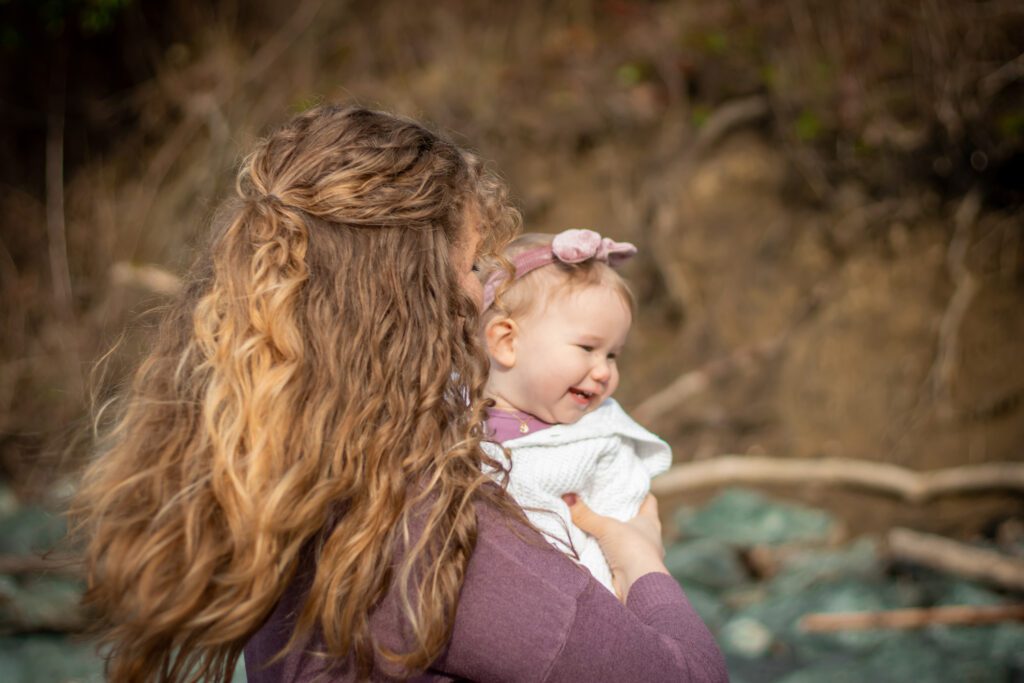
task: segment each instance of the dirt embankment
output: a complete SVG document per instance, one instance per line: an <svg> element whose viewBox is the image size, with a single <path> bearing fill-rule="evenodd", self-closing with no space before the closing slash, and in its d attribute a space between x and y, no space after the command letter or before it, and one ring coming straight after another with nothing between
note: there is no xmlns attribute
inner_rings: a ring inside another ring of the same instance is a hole
<svg viewBox="0 0 1024 683"><path fill-rule="evenodd" d="M591 226L642 247L629 270L642 306L623 366L622 401L635 408L682 373L732 358L708 387L650 421L685 460L738 452L807 459L830 455L893 462L919 470L1024 457L1024 234L1019 187L1008 180L1024 149L1019 49L1012 37L1024 14L1011 3L965 3L941 9L892 1L861 5L607 2L471 4L331 3L304 0L294 8L256 2L243 16L234 3L131 5L114 22L116 33L67 45L66 136L40 123L54 113L53 82L39 68L26 69L25 110L38 100L38 117L22 112L18 150L36 150L25 172L9 154L0 199L4 214L2 275L4 336L0 341L0 472L26 494L52 485L54 468L71 435L84 434L90 385L108 397L145 346L145 324L135 326L98 383L87 370L124 327L167 299L167 278L183 271L219 199L230 191L232 168L261 131L319 100L354 100L429 121L492 158L508 180L532 231ZM1008 496L957 498L914 509L877 496L795 488L791 492L878 526L908 520L939 530L965 530L1022 508ZM68 148L62 208L48 184L44 149L64 139ZM71 297L56 292L52 273L63 266L51 238L63 230ZM73 53L98 43L117 76L99 88L102 60ZM79 439L69 453L85 455L88 439ZM17 53L25 64L36 64L28 47Z"/></svg>

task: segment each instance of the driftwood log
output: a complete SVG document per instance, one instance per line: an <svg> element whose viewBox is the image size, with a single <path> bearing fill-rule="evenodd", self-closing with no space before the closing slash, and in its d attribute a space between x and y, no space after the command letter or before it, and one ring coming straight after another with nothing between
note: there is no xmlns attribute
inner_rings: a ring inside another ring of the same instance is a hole
<svg viewBox="0 0 1024 683"><path fill-rule="evenodd" d="M812 460L779 458L760 456L725 455L706 460L676 465L652 481L652 492L656 495L672 494L707 487L734 484L794 484L817 483L866 489L894 495L913 503L919 503L943 495L999 490L1024 491L1024 463L1000 462L956 467L940 470L921 472L885 463L839 458L829 458Z"/></svg>
<svg viewBox="0 0 1024 683"><path fill-rule="evenodd" d="M820 613L807 614L800 619L798 626L803 632L816 633L881 629L904 629L919 628L934 625L981 625L1020 620L1024 620L1024 604L1006 605L974 606L963 605L926 608L910 608L870 612Z"/></svg>
<svg viewBox="0 0 1024 683"><path fill-rule="evenodd" d="M1024 591L1024 559L1008 556L996 551L974 546L936 535L923 533L903 528L896 528L889 531L887 537L888 553L891 558L922 565L948 573L1018 591Z"/></svg>

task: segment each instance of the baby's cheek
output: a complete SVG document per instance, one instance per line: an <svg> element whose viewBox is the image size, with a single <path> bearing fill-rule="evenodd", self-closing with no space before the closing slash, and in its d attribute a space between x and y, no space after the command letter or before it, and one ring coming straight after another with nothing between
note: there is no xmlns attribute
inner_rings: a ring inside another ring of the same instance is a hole
<svg viewBox="0 0 1024 683"><path fill-rule="evenodd" d="M619 383L619 374L618 369L613 367L610 380L609 382L607 395L611 396L617 388Z"/></svg>

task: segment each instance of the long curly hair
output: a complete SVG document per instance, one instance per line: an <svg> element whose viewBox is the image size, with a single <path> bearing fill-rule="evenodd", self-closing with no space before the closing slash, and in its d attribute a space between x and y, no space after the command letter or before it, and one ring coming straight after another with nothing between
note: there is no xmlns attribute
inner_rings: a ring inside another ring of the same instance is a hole
<svg viewBox="0 0 1024 683"><path fill-rule="evenodd" d="M495 464L481 451L486 361L477 338L478 313L454 266L455 252L467 239L467 211L479 216L483 251L496 252L517 232L520 222L503 185L471 154L411 121L367 109L326 106L303 113L261 142L240 168L234 197L221 211L210 241L179 300L171 307L80 487L71 515L86 543L87 605L97 614L109 652L108 675L112 681L227 680L249 636L260 627L310 552L317 568L292 641L319 630L329 656L350 659L362 677L384 662L410 674L429 665L449 638L462 580L477 537L474 505L482 500L521 518L508 497L481 470ZM388 590L396 591L410 634L409 651L389 651L372 638L368 617Z"/></svg>

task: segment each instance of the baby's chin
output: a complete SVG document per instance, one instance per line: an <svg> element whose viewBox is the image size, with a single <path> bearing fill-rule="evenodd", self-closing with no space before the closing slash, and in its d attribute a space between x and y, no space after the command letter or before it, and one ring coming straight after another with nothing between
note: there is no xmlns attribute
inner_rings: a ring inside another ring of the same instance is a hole
<svg viewBox="0 0 1024 683"><path fill-rule="evenodd" d="M584 409L576 410L569 409L560 411L560 415L553 421L558 424L574 424L579 421L588 414L596 410L604 399L599 400L595 398L591 404Z"/></svg>

